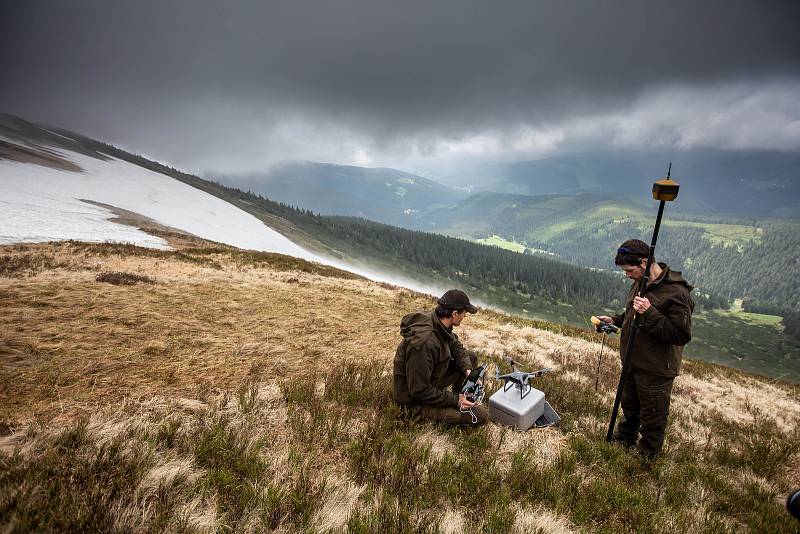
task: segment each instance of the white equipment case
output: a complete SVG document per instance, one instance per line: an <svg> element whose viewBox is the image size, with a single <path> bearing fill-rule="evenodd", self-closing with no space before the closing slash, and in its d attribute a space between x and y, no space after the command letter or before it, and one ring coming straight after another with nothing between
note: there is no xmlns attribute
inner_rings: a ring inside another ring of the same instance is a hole
<svg viewBox="0 0 800 534"><path fill-rule="evenodd" d="M519 431L525 431L534 426L538 428L554 425L561 419L545 399L545 394L539 390L526 385L524 389L509 385L503 389L497 391L489 398L489 417L491 421L507 425L515 428Z"/></svg>

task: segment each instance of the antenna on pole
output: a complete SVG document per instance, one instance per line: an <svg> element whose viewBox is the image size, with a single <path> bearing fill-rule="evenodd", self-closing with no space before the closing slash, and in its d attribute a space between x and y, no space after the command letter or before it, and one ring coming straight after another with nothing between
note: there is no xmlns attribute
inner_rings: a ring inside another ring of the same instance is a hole
<svg viewBox="0 0 800 534"><path fill-rule="evenodd" d="M671 173L671 162L670 162L667 176L661 180L658 181L653 184L652 195L655 200L664 201L673 201L678 196L679 188L679 184L671 179L670 175Z"/></svg>
<svg viewBox="0 0 800 534"><path fill-rule="evenodd" d="M671 166L670 162L667 176L653 184L652 195L654 199L660 201L649 252L643 278L640 284L639 296L643 297L647 289L650 270L654 259L654 255L665 203L676 199L679 191L679 184L670 178ZM620 376L606 438L607 443L612 441L618 412L624 387L631 365L634 344L640 327L641 316L635 313L631 323Z"/></svg>

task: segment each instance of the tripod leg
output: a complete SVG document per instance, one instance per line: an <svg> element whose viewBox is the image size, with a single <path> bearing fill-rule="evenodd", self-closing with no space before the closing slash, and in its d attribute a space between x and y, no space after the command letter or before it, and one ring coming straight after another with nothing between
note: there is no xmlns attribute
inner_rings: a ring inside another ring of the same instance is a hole
<svg viewBox="0 0 800 534"><path fill-rule="evenodd" d="M604 332L602 340L600 354L599 356L596 377L595 391L599 390L598 389L599 381L599 375L601 364L603 351L606 338L606 334Z"/></svg>

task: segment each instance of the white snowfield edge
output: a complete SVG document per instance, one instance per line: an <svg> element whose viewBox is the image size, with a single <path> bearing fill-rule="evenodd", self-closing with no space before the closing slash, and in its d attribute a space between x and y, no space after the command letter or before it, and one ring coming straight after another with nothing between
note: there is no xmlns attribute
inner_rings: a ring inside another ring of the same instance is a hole
<svg viewBox="0 0 800 534"><path fill-rule="evenodd" d="M72 172L20 162L0 160L0 244L74 239L93 242L124 242L152 248L169 249L165 241L135 228L110 221L115 216L110 210L84 202L83 199L106 204L145 216L161 224L210 240L231 245L239 248L280 253L339 268L379 281L390 283L437 295L440 289L357 268L337 261L321 257L297 245L250 214L225 201L170 177L121 160L112 159L105 161L69 151L61 151L61 155L79 166L84 172Z"/></svg>
<svg viewBox="0 0 800 534"><path fill-rule="evenodd" d="M0 174L3 193L3 208L17 211L17 217L11 219L6 212L0 222L0 241L39 241L43 238L112 240L132 242L138 245L166 247L166 242L148 235L142 231L108 221L100 229L96 223L98 214L107 219L114 216L110 211L79 201L85 199L107 204L137 213L165 225L208 239L248 249L267 250L315 260L317 258L266 226L253 216L224 201L172 178L120 160L103 161L76 153L64 153L65 157L83 169L82 173L58 170L36 165L3 161Z"/></svg>

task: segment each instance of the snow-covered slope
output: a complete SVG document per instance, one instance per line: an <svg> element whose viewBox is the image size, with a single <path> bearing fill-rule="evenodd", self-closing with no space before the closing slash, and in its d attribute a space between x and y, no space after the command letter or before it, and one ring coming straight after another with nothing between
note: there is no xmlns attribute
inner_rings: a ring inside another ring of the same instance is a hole
<svg viewBox="0 0 800 534"><path fill-rule="evenodd" d="M79 201L85 199L110 205L137 213L163 224L203 238L236 246L242 248L278 252L317 261L318 257L296 245L249 214L222 200L174 179L120 160L105 161L75 153L63 153L65 158L81 167L83 172L70 172L37 165L0 160L0 243L57 239L75 239L95 241L123 241L145 246L167 246L164 242L135 229L108 221L113 215L108 210Z"/></svg>
<svg viewBox="0 0 800 534"><path fill-rule="evenodd" d="M28 163L0 159L0 244L71 239L98 242L125 242L147 247L168 248L165 241L132 227L109 221L116 216L110 210L82 201L88 200L124 209L147 217L161 224L210 240L246 249L281 253L333 266L379 281L400 285L431 294L439 293L441 288L423 285L413 281L354 267L343 262L321 257L295 244L250 214L223 200L170 177L118 159L102 160L70 151L54 151L61 157L79 166L83 172L74 172Z"/></svg>

